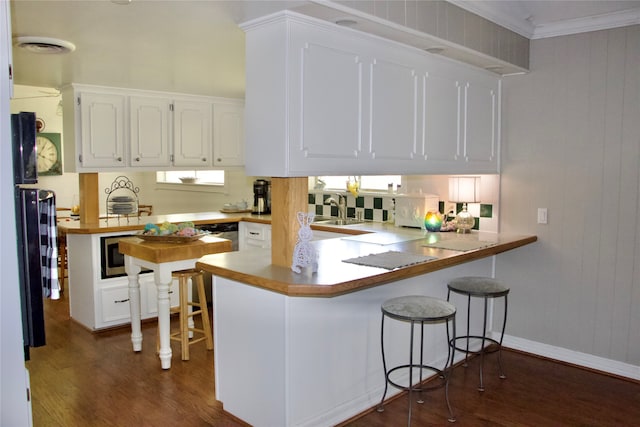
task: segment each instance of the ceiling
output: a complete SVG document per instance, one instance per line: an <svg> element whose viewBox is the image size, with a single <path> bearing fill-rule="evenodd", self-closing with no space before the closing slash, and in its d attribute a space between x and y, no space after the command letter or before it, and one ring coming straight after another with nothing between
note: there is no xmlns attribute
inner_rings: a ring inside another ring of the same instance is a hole
<svg viewBox="0 0 640 427"><path fill-rule="evenodd" d="M70 82L238 98L244 98L244 34L237 23L284 9L296 9L310 2L303 0L276 1L266 0L249 1L179 0L11 0L13 36L46 36L70 41L76 45L75 52L64 54L36 54L15 47L13 55L15 84L59 88ZM519 1L449 0L455 4L530 38L536 38L591 30L640 23L640 1Z"/></svg>

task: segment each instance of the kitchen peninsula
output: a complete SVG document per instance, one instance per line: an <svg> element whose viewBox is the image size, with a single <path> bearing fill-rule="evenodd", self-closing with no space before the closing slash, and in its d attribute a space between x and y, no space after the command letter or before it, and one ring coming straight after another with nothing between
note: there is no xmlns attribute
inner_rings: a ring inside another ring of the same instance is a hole
<svg viewBox="0 0 640 427"><path fill-rule="evenodd" d="M392 297L418 294L446 298L446 282L455 277L473 275L493 276L494 259L497 254L535 242L537 237L475 232L469 235L450 233L424 233L377 223L348 226L351 230L372 233L314 242L319 256L317 273L305 272L297 274L285 267L272 264L269 250L259 249L244 252L207 255L198 261L197 267L213 274L215 373L216 396L226 411L255 426L335 425L376 405L382 395L384 380L380 351L380 306L383 301ZM390 270L342 262L347 259L391 252L403 253L410 257L430 257L434 259ZM407 329L390 325L388 362L406 362ZM443 364L448 350L446 344L435 347L435 359L427 361L432 365ZM428 335L427 342L446 343L446 338ZM466 313L458 313L458 323L465 324Z"/></svg>

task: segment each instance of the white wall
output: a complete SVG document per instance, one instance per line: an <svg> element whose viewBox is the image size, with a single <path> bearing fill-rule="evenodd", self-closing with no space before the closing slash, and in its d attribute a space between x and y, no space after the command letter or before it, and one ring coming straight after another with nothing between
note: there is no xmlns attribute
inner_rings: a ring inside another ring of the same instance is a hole
<svg viewBox="0 0 640 427"><path fill-rule="evenodd" d="M163 189L156 185L155 172L100 173L98 186L100 193L99 211L104 214L106 210L106 191L117 176L125 175L140 189L139 196L140 204L153 204L154 214L163 214L216 211L222 208L225 203L246 200L252 205L253 190L252 186L253 178L244 176L244 168L228 169L226 176L227 185L225 193L211 193L191 191L191 188L185 186L174 189ZM45 121L46 126L43 132L61 133L63 150L67 144L74 142L64 140L62 112L58 107L61 97L55 95L58 91L52 88L15 85L15 96L11 101L11 112L32 111ZM66 172L59 176L40 176L36 187L49 189L56 192L57 207L71 207L79 194L78 174Z"/></svg>
<svg viewBox="0 0 640 427"><path fill-rule="evenodd" d="M11 32L8 27L9 21L8 2L1 2L0 7L0 69L5 70L0 80L0 203L4 207L0 211L0 290L0 426L31 426L31 411L27 396L28 379L24 361L19 290L14 205L13 170L12 161L9 100L10 96L10 86L6 71L9 65L9 53L10 43L6 42Z"/></svg>
<svg viewBox="0 0 640 427"><path fill-rule="evenodd" d="M501 231L537 234L538 243L498 256L497 276L511 285L510 309L507 333L524 339L631 365L640 379L640 25L631 27L532 41L530 75L505 78L504 87L501 194ZM536 225L536 210L539 206L548 208L549 225Z"/></svg>

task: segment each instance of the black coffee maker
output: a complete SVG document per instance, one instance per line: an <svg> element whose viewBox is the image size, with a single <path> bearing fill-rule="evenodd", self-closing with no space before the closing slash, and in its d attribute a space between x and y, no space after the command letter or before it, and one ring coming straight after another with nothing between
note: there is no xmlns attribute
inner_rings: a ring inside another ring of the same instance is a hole
<svg viewBox="0 0 640 427"><path fill-rule="evenodd" d="M259 179L254 182L253 186L254 194L254 202L252 214L260 215L261 214L271 214L271 182L267 180L263 179Z"/></svg>

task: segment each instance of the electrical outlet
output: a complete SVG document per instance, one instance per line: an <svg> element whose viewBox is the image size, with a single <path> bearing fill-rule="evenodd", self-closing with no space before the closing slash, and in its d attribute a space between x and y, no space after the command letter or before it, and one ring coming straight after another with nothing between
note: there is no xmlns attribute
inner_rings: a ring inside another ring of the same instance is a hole
<svg viewBox="0 0 640 427"><path fill-rule="evenodd" d="M537 223L540 224L547 224L548 222L547 208L538 208L537 215Z"/></svg>

